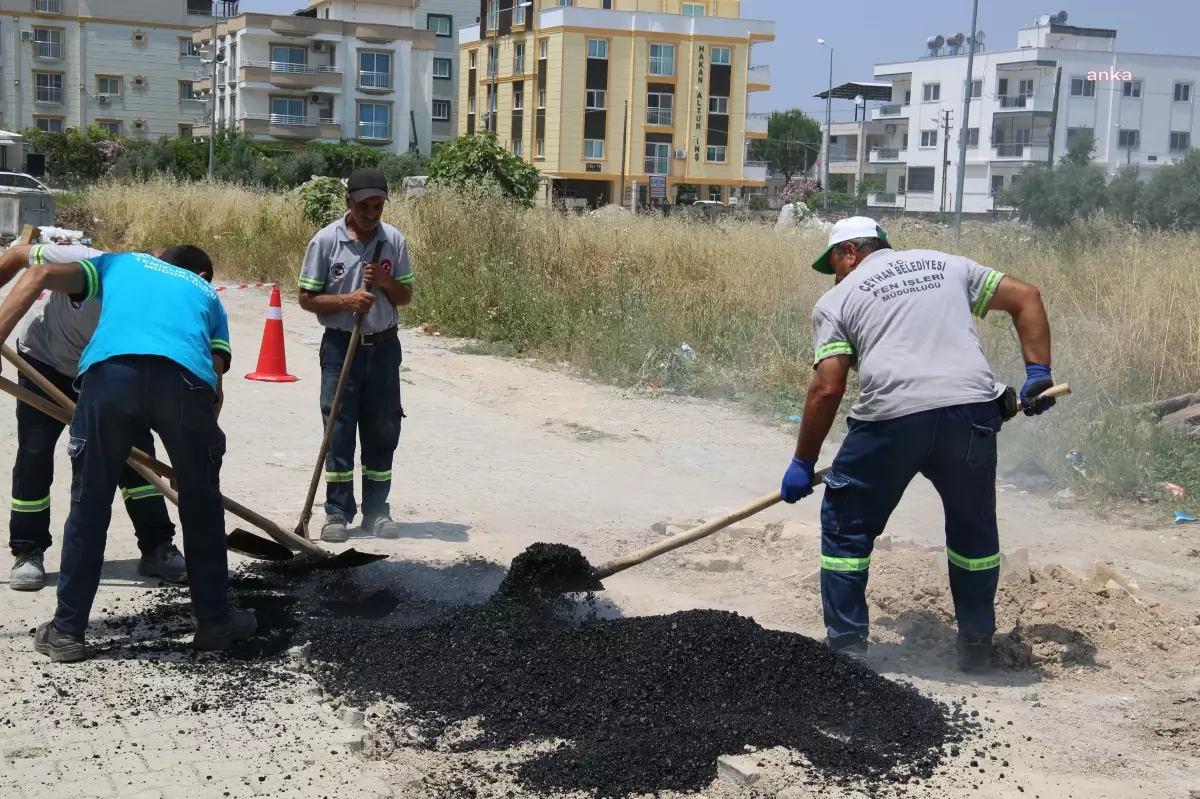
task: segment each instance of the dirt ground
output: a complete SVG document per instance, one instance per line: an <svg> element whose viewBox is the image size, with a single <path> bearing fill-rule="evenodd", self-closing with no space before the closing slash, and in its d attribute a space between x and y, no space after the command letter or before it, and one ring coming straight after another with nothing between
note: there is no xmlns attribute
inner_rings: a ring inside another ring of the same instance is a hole
<svg viewBox="0 0 1200 799"><path fill-rule="evenodd" d="M1099 520L1086 502L1073 506L1006 488L999 496L1002 545L1008 559L998 604L1009 667L974 682L952 670L953 618L944 571L940 503L929 485L918 479L891 520L891 550L877 550L871 573L874 669L947 700L967 699L1010 752L1004 779L988 779L968 794L981 797L1182 798L1200 787L1200 562L1200 529L1169 526L1169 514L1151 506L1137 528ZM794 445L795 425L763 423L733 405L647 394L586 382L559 365L458 353L462 343L405 331L404 427L394 468L393 515L404 527L399 541L351 540L360 549L439 565L475 555L503 564L536 541L569 542L596 564L643 546L664 534L651 526L671 517L709 518L775 489ZM742 527L606 580L610 612L631 616L705 607L735 611L768 626L821 637L820 591L810 575L817 569L819 494L795 506L778 505ZM289 527L297 518L322 431L317 403L319 326L285 299L288 366L299 382L273 385L240 378L254 369L267 303L266 290L230 288L222 294L231 320L234 361L222 422L230 443L221 478L224 492ZM427 795L403 784L415 772L434 775L463 767L455 757L368 745L369 766L395 796ZM32 677L45 667L19 633L53 611L53 588L24 599L0 664ZM109 540L109 567L99 601L128 587L133 542L126 516L116 508ZM745 789L717 779L704 797L772 797L799 782L796 772L767 764L762 780ZM49 570L55 570L67 500L68 462L60 451ZM732 571L700 571L688 557L701 554L741 556ZM1097 560L1135 582L1129 589L1091 577ZM923 786L924 796L960 796L969 791L958 781ZM4 414L0 453L10 460L15 446L12 414ZM19 713L19 695L10 691L5 705ZM1030 569L1019 563L1018 547L1028 550Z"/></svg>

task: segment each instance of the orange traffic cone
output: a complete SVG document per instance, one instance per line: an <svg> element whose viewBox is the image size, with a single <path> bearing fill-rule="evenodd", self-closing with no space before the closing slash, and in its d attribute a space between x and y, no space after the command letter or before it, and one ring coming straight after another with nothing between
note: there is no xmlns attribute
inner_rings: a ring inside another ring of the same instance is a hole
<svg viewBox="0 0 1200 799"><path fill-rule="evenodd" d="M255 372L246 375L247 380L271 382L293 382L298 379L287 372L283 329L281 300L278 286L274 286L271 294L257 368Z"/></svg>

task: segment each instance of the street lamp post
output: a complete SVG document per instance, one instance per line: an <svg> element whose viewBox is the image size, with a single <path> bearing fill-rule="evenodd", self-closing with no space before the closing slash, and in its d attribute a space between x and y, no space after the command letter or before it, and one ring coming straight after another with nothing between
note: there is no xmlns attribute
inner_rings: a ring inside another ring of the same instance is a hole
<svg viewBox="0 0 1200 799"><path fill-rule="evenodd" d="M217 120L217 83L218 79L217 66L218 44L217 40L218 28L218 3L213 2L210 8L212 19L210 46L210 115L208 165L207 174L208 180L212 180L214 176L215 164L215 140Z"/></svg>
<svg viewBox="0 0 1200 799"><path fill-rule="evenodd" d="M964 91L965 95L962 118L959 128L959 151L955 198L955 210L953 222L953 229L956 239L960 236L965 180L966 157L968 145L970 104L972 99L973 65L976 43L979 0L974 0L970 39L968 43L968 54L966 80Z"/></svg>
<svg viewBox="0 0 1200 799"><path fill-rule="evenodd" d="M818 38L816 43L829 49L830 58L829 71L829 86L826 101L826 122L824 135L823 176L823 207L827 212L829 207L829 162L831 115L831 107L833 83L833 59L834 49L822 38Z"/></svg>

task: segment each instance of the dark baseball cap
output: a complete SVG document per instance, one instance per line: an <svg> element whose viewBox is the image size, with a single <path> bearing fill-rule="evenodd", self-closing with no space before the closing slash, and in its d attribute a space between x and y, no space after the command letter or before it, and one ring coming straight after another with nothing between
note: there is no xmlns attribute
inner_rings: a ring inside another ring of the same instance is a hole
<svg viewBox="0 0 1200 799"><path fill-rule="evenodd" d="M362 168L351 173L346 183L347 193L353 202L360 202L369 198L376 197L389 198L387 181L383 173L376 169Z"/></svg>

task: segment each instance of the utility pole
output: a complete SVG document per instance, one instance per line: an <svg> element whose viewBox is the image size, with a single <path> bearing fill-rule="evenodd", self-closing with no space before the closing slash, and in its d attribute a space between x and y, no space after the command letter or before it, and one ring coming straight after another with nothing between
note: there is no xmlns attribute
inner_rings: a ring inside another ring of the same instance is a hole
<svg viewBox="0 0 1200 799"><path fill-rule="evenodd" d="M940 212L946 212L946 207L948 180L948 169L950 164L949 157L949 143L951 128L951 123L950 118L953 111L947 110L943 112L944 119L943 126L944 130L943 149L943 168L942 195L940 207Z"/></svg>
<svg viewBox="0 0 1200 799"><path fill-rule="evenodd" d="M968 55L965 92L962 121L960 125L958 169L956 179L955 210L953 229L956 240L960 236L967 149L968 145L970 104L972 97L973 73L973 64L976 42L979 0L974 0Z"/></svg>
<svg viewBox="0 0 1200 799"><path fill-rule="evenodd" d="M217 63L218 43L217 39L218 25L218 13L219 3L215 0L209 5L212 16L210 47L210 130L207 177L210 181L214 178L215 162L215 141L217 122L217 84L218 80Z"/></svg>
<svg viewBox="0 0 1200 799"><path fill-rule="evenodd" d="M832 47L826 43L824 39L817 39L818 44L827 47L830 51L829 74L829 81L826 100L826 122L824 136L823 175L823 207L826 212L829 208L829 165L831 129L831 108L833 84L833 57L834 51Z"/></svg>
<svg viewBox="0 0 1200 799"><path fill-rule="evenodd" d="M624 105L624 116L622 146L621 174L620 185L620 196L619 203L621 207L624 207L624 199L626 172L627 156L629 104L627 100Z"/></svg>

